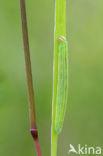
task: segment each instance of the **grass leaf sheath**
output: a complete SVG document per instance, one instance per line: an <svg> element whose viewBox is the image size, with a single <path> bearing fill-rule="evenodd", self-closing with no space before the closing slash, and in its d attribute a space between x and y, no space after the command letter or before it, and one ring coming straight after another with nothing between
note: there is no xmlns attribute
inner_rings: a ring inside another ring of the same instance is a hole
<svg viewBox="0 0 103 156"><path fill-rule="evenodd" d="M24 48L25 61L26 69L27 82L28 90L29 102L29 106L30 122L30 131L33 138L35 142L36 148L36 149L38 156L41 156L41 152L38 139L38 132L36 124L35 106L34 103L35 105L34 100L34 94L33 85L32 76L31 63L30 56L29 41L28 36L27 21L26 15L25 0L20 0L21 17L22 25L23 38Z"/></svg>
<svg viewBox="0 0 103 156"><path fill-rule="evenodd" d="M67 91L68 67L68 51L66 37L66 0L56 0L55 7L55 27L54 48L54 57L53 78L53 92L52 111L52 125L51 144L51 156L57 156L57 149L58 135L61 131L64 119L65 112L67 100Z"/></svg>

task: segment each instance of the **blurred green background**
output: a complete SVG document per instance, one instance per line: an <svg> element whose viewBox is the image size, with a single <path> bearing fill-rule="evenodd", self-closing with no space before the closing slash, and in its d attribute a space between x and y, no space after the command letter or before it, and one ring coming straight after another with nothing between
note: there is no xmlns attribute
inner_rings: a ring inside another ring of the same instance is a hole
<svg viewBox="0 0 103 156"><path fill-rule="evenodd" d="M58 156L67 156L70 142L75 148L79 144L83 145L88 144L88 146L99 146L103 147L103 0L67 0L67 36L69 44L69 92L68 103L64 126L63 130L59 138L58 151ZM33 140L29 133L28 101L27 96L27 91L24 61L24 54L22 40L21 23L19 1L8 0L0 1L0 156L36 156ZM39 132L41 148L42 148L43 156L50 156L50 149L51 121L52 99L52 88L53 66L53 50L54 28L54 12L55 0L37 0L33 1L26 0L29 34L32 64L34 87L35 85L35 96L37 116L37 121Z"/></svg>

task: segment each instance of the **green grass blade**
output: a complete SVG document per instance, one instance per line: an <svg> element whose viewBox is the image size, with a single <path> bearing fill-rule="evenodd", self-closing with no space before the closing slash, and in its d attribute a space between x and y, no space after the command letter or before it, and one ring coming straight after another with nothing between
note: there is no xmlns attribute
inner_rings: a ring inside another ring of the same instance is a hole
<svg viewBox="0 0 103 156"><path fill-rule="evenodd" d="M51 139L51 156L56 156L57 154L57 145L58 135L55 131L55 119L56 103L56 95L57 85L58 69L58 39L61 35L62 36L66 37L66 0L56 0L55 9L55 31L54 46L55 44L54 49L54 73L53 78L54 76L53 81L53 95L52 110L52 132L51 136L52 134Z"/></svg>

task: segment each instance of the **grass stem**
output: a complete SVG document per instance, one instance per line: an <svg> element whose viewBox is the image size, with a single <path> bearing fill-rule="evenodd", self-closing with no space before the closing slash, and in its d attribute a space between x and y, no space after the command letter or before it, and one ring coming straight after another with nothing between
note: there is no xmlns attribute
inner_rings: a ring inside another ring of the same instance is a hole
<svg viewBox="0 0 103 156"><path fill-rule="evenodd" d="M58 39L61 35L62 36L66 37L66 0L56 0L55 5L55 30L54 45L54 63L53 72L54 70L53 77L54 77L53 80L53 95L52 110L52 126L51 141L51 156L57 156L57 149L58 135L55 131L55 115L56 105L56 101L57 85L58 69Z"/></svg>
<svg viewBox="0 0 103 156"><path fill-rule="evenodd" d="M20 0L21 15L22 25L23 38L24 48L25 62L26 70L27 82L28 90L29 102L29 106L30 122L30 131L32 136L35 141L36 148L38 156L41 156L41 152L38 139L38 132L36 124L36 117L35 110L34 95L33 85L32 76L31 64L30 55L29 42L28 35L27 20L26 13L25 0Z"/></svg>

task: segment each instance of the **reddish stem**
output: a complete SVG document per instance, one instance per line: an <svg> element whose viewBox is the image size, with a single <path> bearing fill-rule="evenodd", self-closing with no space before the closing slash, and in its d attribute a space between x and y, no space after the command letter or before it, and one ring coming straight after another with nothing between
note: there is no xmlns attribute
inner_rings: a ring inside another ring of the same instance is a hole
<svg viewBox="0 0 103 156"><path fill-rule="evenodd" d="M30 131L33 138L34 139L37 153L38 156L41 156L41 152L38 138L38 131L36 127L36 118L35 109L34 94L33 85L32 76L31 63L30 56L29 41L28 36L27 21L26 15L25 0L20 0L21 15L22 25L23 38L24 48L25 60L26 70L27 80L28 90L29 100L29 104L30 120L30 127L31 127Z"/></svg>
<svg viewBox="0 0 103 156"><path fill-rule="evenodd" d="M32 136L35 143L36 149L38 156L41 156L41 151L38 138L38 130L36 128L32 128L30 131Z"/></svg>
<svg viewBox="0 0 103 156"><path fill-rule="evenodd" d="M41 156L41 151L38 138L38 130L36 129L31 129L30 131L35 143L36 149L38 156Z"/></svg>

